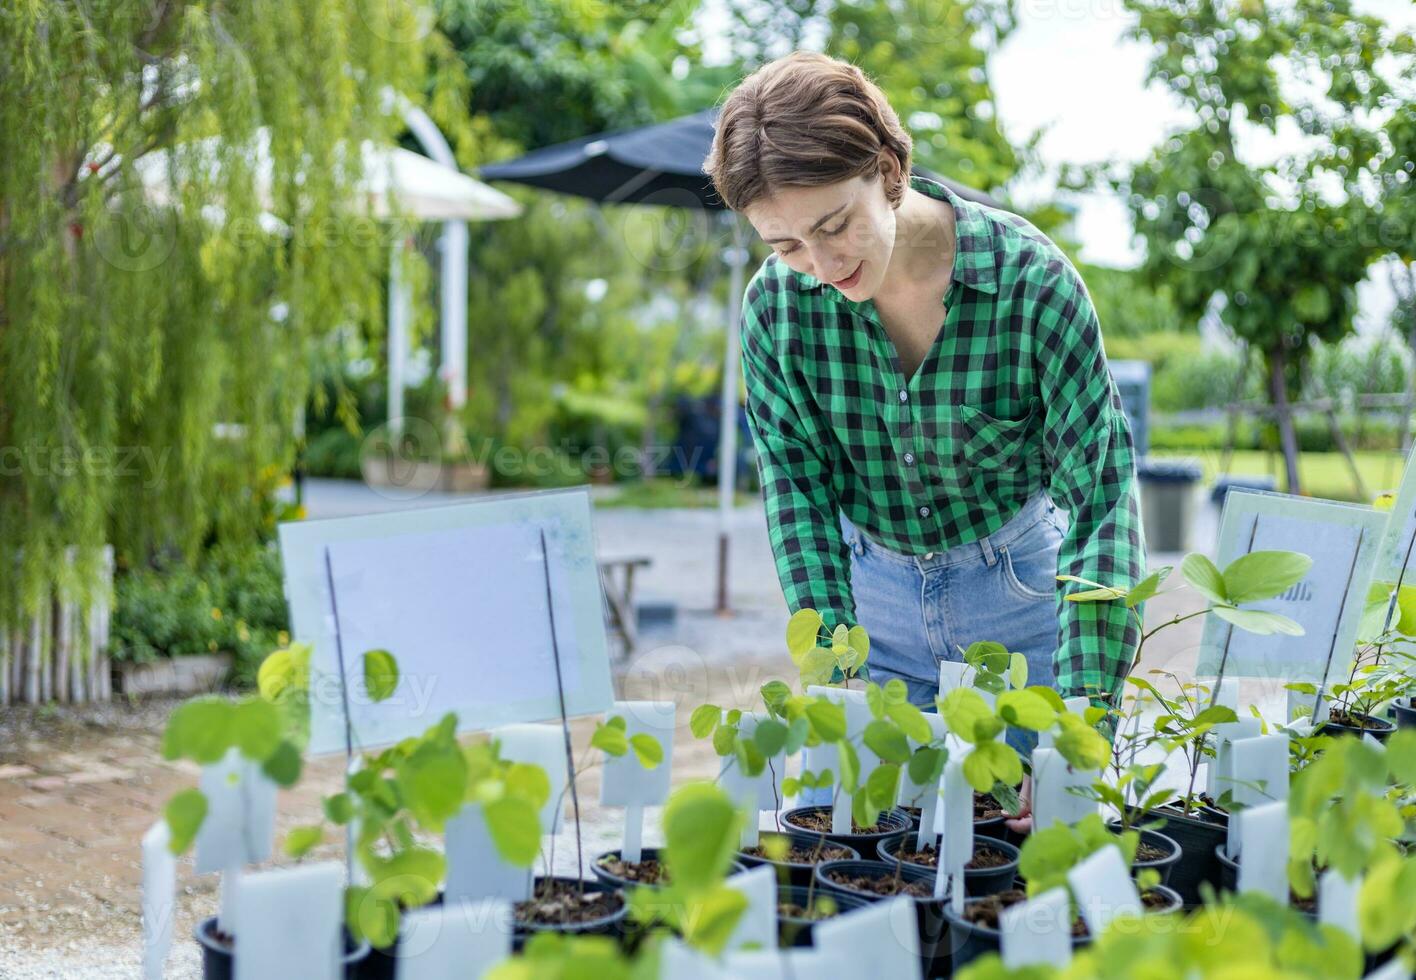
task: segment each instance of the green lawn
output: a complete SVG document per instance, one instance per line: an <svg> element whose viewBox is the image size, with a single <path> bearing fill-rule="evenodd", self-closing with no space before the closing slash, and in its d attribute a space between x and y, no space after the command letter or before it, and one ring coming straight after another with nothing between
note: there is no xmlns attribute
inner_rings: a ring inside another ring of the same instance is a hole
<svg viewBox="0 0 1416 980"><path fill-rule="evenodd" d="M716 508L718 504L718 492L716 486L684 482L676 478L663 477L619 484L615 495L597 499L594 506L601 508L626 507L648 509L677 508ZM735 496L735 505L742 506L760 499L756 494L750 495L738 492Z"/></svg>
<svg viewBox="0 0 1416 980"><path fill-rule="evenodd" d="M1299 465L1303 492L1308 495L1333 499L1368 502L1358 494L1349 465L1341 453L1306 452L1300 455ZM1369 497L1396 487L1402 479L1403 459L1395 452L1357 452L1355 456ZM1228 470L1231 475L1274 475L1277 479L1277 490L1286 490L1282 455L1257 451L1237 451L1232 454ZM1195 451L1163 451L1150 454L1152 459L1193 459L1204 467L1204 481L1208 487L1218 474L1223 457L1222 450L1216 449Z"/></svg>

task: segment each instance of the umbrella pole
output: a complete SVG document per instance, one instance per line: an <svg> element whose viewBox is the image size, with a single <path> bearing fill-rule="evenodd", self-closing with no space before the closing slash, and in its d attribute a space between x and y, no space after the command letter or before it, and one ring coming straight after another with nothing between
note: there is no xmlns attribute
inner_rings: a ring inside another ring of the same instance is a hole
<svg viewBox="0 0 1416 980"><path fill-rule="evenodd" d="M732 214L733 244L729 259L731 273L729 291L729 314L725 332L725 351L722 382L718 460L719 526L716 611L721 615L729 612L728 585L729 536L736 480L738 395L739 324L745 265L748 257L741 220L737 215Z"/></svg>

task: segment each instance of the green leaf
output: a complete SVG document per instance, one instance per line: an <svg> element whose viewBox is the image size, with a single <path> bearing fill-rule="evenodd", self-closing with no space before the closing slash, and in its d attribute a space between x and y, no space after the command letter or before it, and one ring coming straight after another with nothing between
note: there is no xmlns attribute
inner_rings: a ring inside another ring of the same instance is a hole
<svg viewBox="0 0 1416 980"><path fill-rule="evenodd" d="M846 737L846 719L844 706L819 699L808 704L805 710L806 716L817 737L823 742L837 742Z"/></svg>
<svg viewBox="0 0 1416 980"><path fill-rule="evenodd" d="M1041 731L1052 725L1057 717L1057 711L1041 696L1029 689L1016 689L1001 693L997 699L997 713L1009 725L1034 731Z"/></svg>
<svg viewBox="0 0 1416 980"><path fill-rule="evenodd" d="M1081 591L1066 594L1065 600L1075 603L1087 603L1109 601L1124 598L1127 594L1126 590L1113 587L1103 587L1101 588Z"/></svg>
<svg viewBox="0 0 1416 980"><path fill-rule="evenodd" d="M964 759L963 774L971 786L978 792L988 792L996 781L1015 786L1023 777L1021 760L1016 751L1005 743L997 741L988 741L977 745Z"/></svg>
<svg viewBox="0 0 1416 980"><path fill-rule="evenodd" d="M528 800L519 796L505 795L482 806L489 833L500 857L514 867L530 868L541 850L541 830L539 808Z"/></svg>
<svg viewBox="0 0 1416 980"><path fill-rule="evenodd" d="M293 827L284 840L284 850L286 855L293 858L302 858L323 840L324 835L323 828L318 824Z"/></svg>
<svg viewBox="0 0 1416 980"><path fill-rule="evenodd" d="M168 826L170 839L169 848L173 854L180 855L190 847L200 829L208 811L208 803L204 794L198 789L186 789L175 794L168 802L164 810L164 818Z"/></svg>
<svg viewBox="0 0 1416 980"><path fill-rule="evenodd" d="M863 737L864 744L882 761L899 764L907 761L910 755L910 749L904 733L892 722L881 720L873 720L866 726Z"/></svg>
<svg viewBox="0 0 1416 980"><path fill-rule="evenodd" d="M982 742L993 738L1004 729L1004 722L998 718L980 694L968 687L960 687L949 692L939 705L940 712L950 730L962 739L969 742Z"/></svg>
<svg viewBox="0 0 1416 980"><path fill-rule="evenodd" d="M1292 619L1277 613L1251 609L1238 609L1228 606L1218 605L1212 608L1213 614L1248 632L1262 635L1281 634L1293 636L1304 636L1304 628Z"/></svg>
<svg viewBox="0 0 1416 980"><path fill-rule="evenodd" d="M550 800L551 788L550 780L545 770L539 765L518 762L510 765L504 773L505 791L508 795L516 796L529 802L538 812Z"/></svg>
<svg viewBox="0 0 1416 980"><path fill-rule="evenodd" d="M763 755L768 757L775 756L782 752L787 741L789 731L787 726L778 721L770 719L759 720L753 735L754 742Z"/></svg>
<svg viewBox="0 0 1416 980"><path fill-rule="evenodd" d="M694 709L690 717L690 730L694 738L706 738L715 730L722 718L722 710L719 706L712 704L703 704Z"/></svg>
<svg viewBox="0 0 1416 980"><path fill-rule="evenodd" d="M371 877L370 894L393 902L405 908L415 908L428 904L436 897L439 883L443 880L446 868L444 856L440 851L425 846L411 846L398 851L387 858L366 851L361 856L363 865Z"/></svg>
<svg viewBox="0 0 1416 980"><path fill-rule="evenodd" d="M928 786L938 782L948 755L943 749L928 747L921 747L914 752L908 763L908 774L911 781L917 786Z"/></svg>
<svg viewBox="0 0 1416 980"><path fill-rule="evenodd" d="M363 658L364 684L369 697L375 702L382 702L392 695L398 684L399 674L397 664L392 654L386 650L379 649L366 652Z"/></svg>
<svg viewBox="0 0 1416 980"><path fill-rule="evenodd" d="M713 956L721 953L731 938L741 917L748 907L747 895L737 889L723 885L719 885L687 902L682 924L686 943ZM602 976L604 974L585 972L584 977Z"/></svg>
<svg viewBox="0 0 1416 980"><path fill-rule="evenodd" d="M629 750L629 742L623 726L608 723L597 726L592 735L590 746L600 749L608 755L616 758L624 756Z"/></svg>
<svg viewBox="0 0 1416 980"><path fill-rule="evenodd" d="M1231 605L1271 598L1279 595L1302 580L1312 567L1312 559L1305 555L1288 551L1255 551L1238 557L1224 569L1222 576L1226 599Z"/></svg>
<svg viewBox="0 0 1416 980"><path fill-rule="evenodd" d="M801 609L791 616L787 625L786 638L787 647L794 660L802 656L815 647L823 623L822 616L814 609Z"/></svg>
<svg viewBox="0 0 1416 980"><path fill-rule="evenodd" d="M881 719L885 716L886 702L883 690L877 685L871 684L865 689L865 699L867 707L874 719Z"/></svg>
<svg viewBox="0 0 1416 980"><path fill-rule="evenodd" d="M895 701L887 704L886 710L887 716L899 726L907 737L917 743L923 744L932 741L933 731L920 708L907 701Z"/></svg>
<svg viewBox="0 0 1416 980"><path fill-rule="evenodd" d="M766 765L766 758L754 741L744 738L735 739L734 750L739 766L744 774L750 777L755 777L762 773Z"/></svg>
<svg viewBox="0 0 1416 980"><path fill-rule="evenodd" d="M399 922L399 911L393 901L375 894L370 887L350 885L345 891L345 922L355 939L362 939L381 949L389 948L396 939Z"/></svg>
<svg viewBox="0 0 1416 980"><path fill-rule="evenodd" d="M1010 655L1009 665L1007 670L1009 682L1014 689L1026 688L1028 676L1028 666L1026 658L1023 654L1015 652Z"/></svg>
<svg viewBox="0 0 1416 980"><path fill-rule="evenodd" d="M260 696L275 703L289 690L296 689L303 685L296 659L288 648L272 652L262 661L257 674L257 685Z"/></svg>
<svg viewBox="0 0 1416 980"><path fill-rule="evenodd" d="M303 761L299 751L294 744L287 740L282 740L273 752L267 757L262 765L262 770L265 775L282 788L290 788L298 782L303 768Z"/></svg>
<svg viewBox="0 0 1416 980"><path fill-rule="evenodd" d="M1172 572L1172 566L1166 566L1148 575L1128 591L1126 597L1126 604L1128 608L1133 608L1154 595L1163 581Z"/></svg>
<svg viewBox="0 0 1416 980"><path fill-rule="evenodd" d="M467 796L467 763L457 743L424 742L396 766L397 782L402 799L419 822L427 829L436 832L441 830L444 822L459 811Z"/></svg>
<svg viewBox="0 0 1416 980"><path fill-rule="evenodd" d="M1212 561L1203 555L1196 553L1185 556L1181 566L1182 576L1194 589L1214 602L1223 603L1228 601L1224 577Z"/></svg>
<svg viewBox="0 0 1416 980"><path fill-rule="evenodd" d="M708 783L689 783L680 787L669 798L661 820L665 841L665 860L669 874L676 887L688 890L705 890L724 876L737 849L741 816L725 790Z"/></svg>
<svg viewBox="0 0 1416 980"><path fill-rule="evenodd" d="M334 824L342 826L348 823L354 817L354 809L352 800L348 793L342 792L325 798L323 802L323 811L326 817Z"/></svg>
<svg viewBox="0 0 1416 980"><path fill-rule="evenodd" d="M712 743L717 756L724 757L734 753L737 733L735 728L729 725L721 725L713 732Z"/></svg>
<svg viewBox="0 0 1416 980"><path fill-rule="evenodd" d="M838 745L838 763L841 771L840 775L842 792L855 793L859 787L859 780L861 768L858 754L853 744L849 741L840 741Z"/></svg>
<svg viewBox="0 0 1416 980"><path fill-rule="evenodd" d="M836 657L831 650L824 648L814 648L806 653L799 662L799 678L802 686L823 685L831 682L832 675L837 669Z"/></svg>
<svg viewBox="0 0 1416 980"><path fill-rule="evenodd" d="M858 669L864 665L869 657L870 643L867 632L863 626L857 624L849 628L846 643L855 652L854 666Z"/></svg>
<svg viewBox="0 0 1416 980"><path fill-rule="evenodd" d="M767 708L774 713L781 713L791 696L791 689L785 682L778 680L772 680L763 685L761 689L761 695Z"/></svg>
<svg viewBox="0 0 1416 980"><path fill-rule="evenodd" d="M663 746L656 738L646 733L638 733L629 737L629 742L641 766L646 769L652 770L662 763L664 756Z"/></svg>
<svg viewBox="0 0 1416 980"><path fill-rule="evenodd" d="M1054 737L1054 746L1073 769L1087 771L1098 770L1105 766L1111 755L1111 744L1098 732L1077 716L1067 712L1058 716L1059 733Z"/></svg>
<svg viewBox="0 0 1416 980"><path fill-rule="evenodd" d="M278 710L271 702L261 699L249 698L236 703L230 715L231 738L244 756L252 761L263 762L273 754L282 741L280 716Z"/></svg>
<svg viewBox="0 0 1416 980"><path fill-rule="evenodd" d="M865 791L868 799L874 808L882 811L891 808L897 799L899 787L900 766L893 764L882 764L873 769L866 781Z"/></svg>
<svg viewBox="0 0 1416 980"><path fill-rule="evenodd" d="M225 699L216 697L203 697L187 701L177 707L170 716L163 735L162 750L164 758L171 760L188 758L204 766L220 761L234 744L232 727L235 711L234 705Z"/></svg>

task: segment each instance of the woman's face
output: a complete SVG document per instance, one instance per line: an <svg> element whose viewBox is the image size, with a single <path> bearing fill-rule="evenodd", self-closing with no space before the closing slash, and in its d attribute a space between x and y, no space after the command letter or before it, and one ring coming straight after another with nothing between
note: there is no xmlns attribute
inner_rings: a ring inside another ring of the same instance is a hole
<svg viewBox="0 0 1416 980"><path fill-rule="evenodd" d="M784 187L746 207L744 213L759 235L791 269L826 282L850 299L858 301L872 298L879 289L896 241L896 213L884 195L886 181L894 178L889 168L880 177L857 177L834 184L810 187Z"/></svg>

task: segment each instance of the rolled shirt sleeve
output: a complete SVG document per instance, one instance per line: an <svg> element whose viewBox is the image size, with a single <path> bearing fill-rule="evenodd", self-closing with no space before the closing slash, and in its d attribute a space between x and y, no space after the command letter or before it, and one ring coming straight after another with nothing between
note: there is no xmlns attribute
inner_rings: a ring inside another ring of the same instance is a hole
<svg viewBox="0 0 1416 980"><path fill-rule="evenodd" d="M1051 263L1037 293L1039 382L1045 409L1043 448L1050 471L1049 495L1070 514L1070 526L1059 549L1058 572L1110 585L1129 587L1144 577L1145 548L1138 501L1135 462L1131 432L1106 363L1097 315L1080 277L1070 263L1062 259ZM1065 696L1085 695L1095 700L1115 698L1130 670L1140 637L1136 614L1119 601L1074 604L1063 597L1077 586L1058 581L1059 645L1055 658L1058 690Z"/></svg>

